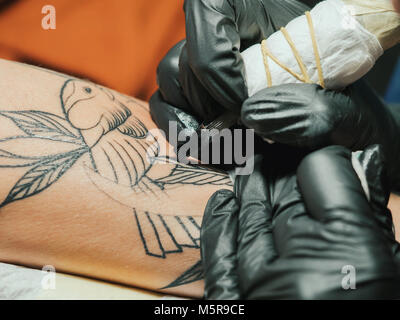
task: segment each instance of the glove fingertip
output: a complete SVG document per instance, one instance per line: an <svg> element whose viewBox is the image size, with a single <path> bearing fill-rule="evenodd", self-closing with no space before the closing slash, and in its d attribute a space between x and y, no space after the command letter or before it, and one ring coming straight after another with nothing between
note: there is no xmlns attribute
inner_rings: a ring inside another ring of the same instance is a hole
<svg viewBox="0 0 400 320"><path fill-rule="evenodd" d="M367 217L372 218L372 213L360 180L355 171L351 161L352 155L350 150L340 146L332 146L317 151L304 158L297 171L297 179L301 193L309 213L313 217L322 222L331 220L336 217L346 217L346 219L359 219L359 216L363 216L363 221Z"/></svg>
<svg viewBox="0 0 400 320"><path fill-rule="evenodd" d="M239 206L238 207L238 202L235 195L232 191L225 189L221 189L214 193L210 198L206 206L205 211L204 219L210 216L222 216L227 215L238 210Z"/></svg>
<svg viewBox="0 0 400 320"><path fill-rule="evenodd" d="M237 214L239 210L238 202L233 192L229 190L223 189L214 193L209 200L206 207L203 222L201 228L201 256L205 277L205 288L204 299L239 299L239 294L236 270L237 232Z"/></svg>

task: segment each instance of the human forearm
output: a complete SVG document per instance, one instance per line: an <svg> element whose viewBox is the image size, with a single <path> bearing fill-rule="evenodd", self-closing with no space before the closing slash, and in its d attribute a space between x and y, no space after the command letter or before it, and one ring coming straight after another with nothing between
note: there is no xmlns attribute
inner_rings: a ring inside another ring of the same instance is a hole
<svg viewBox="0 0 400 320"><path fill-rule="evenodd" d="M0 184L0 253L0 261L39 266L50 264L62 271L86 275L153 289L157 289L173 284L170 292L201 296L202 287L199 265L199 229L204 208L209 197L216 189L230 187L227 175L200 168L181 165L174 162L163 163L167 154L163 154L161 146L165 144L161 136L155 137L156 129L147 110L147 104L80 80L23 65L0 60L0 151L0 171L3 178Z"/></svg>

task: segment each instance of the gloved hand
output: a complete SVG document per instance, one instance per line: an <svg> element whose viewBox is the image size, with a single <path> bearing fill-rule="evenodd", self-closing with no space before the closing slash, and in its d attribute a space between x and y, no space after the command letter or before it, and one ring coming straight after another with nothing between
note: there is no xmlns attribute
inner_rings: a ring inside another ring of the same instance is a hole
<svg viewBox="0 0 400 320"><path fill-rule="evenodd" d="M210 199L206 208L201 233L201 252L205 275L205 299L375 299L400 297L400 250L393 233L391 216L387 207L388 193L385 186L385 176L379 151L375 146L358 155L358 163L349 150L344 147L334 146L313 153L302 160L297 173L287 171L287 166L280 166L278 158L272 160L257 158L254 174L247 176L239 176L235 183L235 193L225 190L218 191ZM291 169L296 166L299 160L295 159ZM353 167L352 162L361 164ZM359 172L360 180L354 168ZM365 191L369 196L369 203Z"/></svg>
<svg viewBox="0 0 400 320"><path fill-rule="evenodd" d="M373 144L380 144L387 163L388 176L390 177L391 188L400 190L400 169L398 165L398 159L400 159L400 140L395 138L400 135L400 108L396 108L385 105L379 97L362 81L358 81L343 92L322 89L320 86L311 84L289 84L263 89L245 101L241 113L241 120L244 125L255 130L256 135L278 142L294 146L316 149L330 145L341 145L353 150L359 150Z"/></svg>
<svg viewBox="0 0 400 320"><path fill-rule="evenodd" d="M296 17L301 15L322 0L284 0L280 1L264 0L257 1L249 0L230 0L226 1L212 0L185 0L184 7L186 22L186 40L179 43L171 50L160 64L158 71L158 76L160 91L154 96L154 102L162 97L165 102L184 110L197 117L199 121L210 121L223 112L228 110L239 115L243 101L248 97L244 74L244 65L240 52L255 44L260 42ZM156 114L156 123L158 118Z"/></svg>
<svg viewBox="0 0 400 320"><path fill-rule="evenodd" d="M184 61L181 66L184 71L181 78L181 83L189 97L193 96L191 90L201 88L202 95L190 100L192 105L199 104L204 100L203 106L207 107L206 103L213 102L233 112L239 113L243 102L248 96L245 82L244 65L240 52L255 44L260 42L298 16L302 14L320 1L288 0L279 1L267 0L254 1L250 0L230 0L226 1L210 0L186 0L184 6L186 25L186 49L180 59ZM210 95L212 99L205 99L205 94Z"/></svg>
<svg viewBox="0 0 400 320"><path fill-rule="evenodd" d="M228 109L239 113L243 102L241 122L261 136L277 142L315 149L334 144L346 146L354 150L363 148L372 144L381 144L388 161L389 175L392 179L393 188L400 190L400 169L397 164L400 154L400 140L395 138L400 134L400 110L389 110L375 94L371 88L362 81L350 86L345 92L336 92L322 89L316 85L304 84L289 84L265 89L248 99L243 76L243 64L239 52L260 41L297 16L320 1L269 1L233 0L227 1L205 0L193 1L187 0L185 4L187 39L180 42L170 50L158 67L157 74L159 89L150 99L150 112L157 125L168 134L168 126L171 120L177 124L178 133L186 128L188 133L198 131L200 123L211 121Z"/></svg>

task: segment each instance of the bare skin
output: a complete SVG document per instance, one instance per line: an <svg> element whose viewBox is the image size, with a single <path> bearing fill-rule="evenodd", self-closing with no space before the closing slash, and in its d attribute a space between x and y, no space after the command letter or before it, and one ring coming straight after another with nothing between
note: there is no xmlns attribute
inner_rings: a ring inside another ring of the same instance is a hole
<svg viewBox="0 0 400 320"><path fill-rule="evenodd" d="M397 241L400 241L400 196L392 194L390 198L389 204L389 208L392 212L393 218L394 227L395 225L396 237Z"/></svg>
<svg viewBox="0 0 400 320"><path fill-rule="evenodd" d="M0 188L0 261L41 268L45 265L52 265L59 271L103 279L154 290L162 290L169 293L201 297L203 288L199 250L200 227L206 202L215 191L221 188L231 188L231 181L226 174L195 166L177 164L167 143L150 118L147 103L123 95L88 82L21 64L0 60L0 170L2 178Z"/></svg>
<svg viewBox="0 0 400 320"><path fill-rule="evenodd" d="M26 65L0 60L0 213L0 261L41 268L45 265L53 265L56 270L174 294L201 297L203 292L199 247L199 234L204 208L210 196L219 188L231 189L231 183L226 174L199 167L179 164L173 160L174 155L150 118L147 103L117 93L89 82ZM400 227L400 197L392 197L391 204L395 222Z"/></svg>
<svg viewBox="0 0 400 320"><path fill-rule="evenodd" d="M400 15L400 0L392 0L393 5L397 12L399 12Z"/></svg>

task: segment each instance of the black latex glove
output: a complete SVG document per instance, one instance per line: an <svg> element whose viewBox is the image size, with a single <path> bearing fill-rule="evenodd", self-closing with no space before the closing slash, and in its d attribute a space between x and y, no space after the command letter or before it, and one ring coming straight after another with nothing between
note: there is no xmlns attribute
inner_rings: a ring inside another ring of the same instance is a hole
<svg viewBox="0 0 400 320"><path fill-rule="evenodd" d="M271 0L229 0L225 1L215 0L186 0L184 6L186 25L186 48L181 57L181 83L190 103L194 106L198 105L200 109L207 110L218 105L239 114L243 101L248 97L245 81L245 73L244 64L240 53L250 46L260 42L287 24L296 17L301 15L320 1L284 0L279 1ZM197 91L193 98L193 89ZM212 102L215 106L208 106Z"/></svg>
<svg viewBox="0 0 400 320"><path fill-rule="evenodd" d="M185 0L184 7L186 22L186 41L181 41L170 51L160 65L158 71L158 77L161 95L164 101L178 108L188 111L200 121L211 121L218 115L227 110L239 114L243 101L248 97L244 73L244 64L240 53L252 45L260 42L295 18L301 15L320 1L316 0L284 0L280 1L266 0L229 0L225 1L215 0Z"/></svg>
<svg viewBox="0 0 400 320"><path fill-rule="evenodd" d="M400 135L400 108L391 108L383 103L381 99L362 81L358 81L343 92L322 89L319 85L305 84L289 84L268 88L260 91L245 101L242 109L241 118L244 125L255 130L256 135L278 142L294 146L299 146L314 149L329 145L341 145L353 150L360 150L371 144L380 144L387 162L388 175L391 181L391 187L400 190L400 170L398 163L400 156L400 140L396 138Z"/></svg>
<svg viewBox="0 0 400 320"><path fill-rule="evenodd" d="M308 6L313 7L318 1L270 1L234 0L228 1L206 0L186 0L185 7L187 30L187 39L180 42L170 50L158 67L157 74L159 89L150 99L150 110L155 123L168 134L169 121L176 121L179 133L184 128L193 133L199 128L199 123L211 121L228 109L234 112L240 112L243 101L242 122L261 136L283 143L315 149L334 144L346 146L354 150L363 148L372 144L381 144L388 161L388 169L393 182L398 184L397 189L400 190L400 176L397 161L400 157L400 140L394 138L400 135L400 109L393 113L379 99L370 87L360 81L343 92L336 92L322 89L316 85L304 84L288 84L265 89L248 99L243 76L243 64L239 52L260 41L297 16L303 14Z"/></svg>
<svg viewBox="0 0 400 320"><path fill-rule="evenodd" d="M360 158L369 185L370 203L352 166L350 151L343 147L334 146L313 153L302 160L297 172L291 174L276 160L269 161L257 158L255 171L251 176L239 176L235 183L235 193L225 190L215 193L210 199L206 208L201 232L202 258L205 274L205 299L365 299L396 298L400 297L399 246L394 237L390 212L386 207L388 198L379 151L375 148L366 150ZM351 268L355 268L355 289L344 290L342 286L348 284L345 273ZM295 158L293 166L297 165Z"/></svg>

